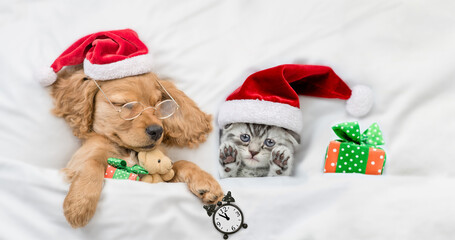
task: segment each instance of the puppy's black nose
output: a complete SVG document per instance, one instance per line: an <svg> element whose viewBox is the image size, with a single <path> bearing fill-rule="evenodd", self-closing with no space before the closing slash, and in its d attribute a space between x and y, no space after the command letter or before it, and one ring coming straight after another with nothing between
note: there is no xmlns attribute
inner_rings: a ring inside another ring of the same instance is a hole
<svg viewBox="0 0 455 240"><path fill-rule="evenodd" d="M157 140L161 137L163 132L163 128L161 126L157 125L151 125L147 127L145 131L149 135L151 139L156 141Z"/></svg>

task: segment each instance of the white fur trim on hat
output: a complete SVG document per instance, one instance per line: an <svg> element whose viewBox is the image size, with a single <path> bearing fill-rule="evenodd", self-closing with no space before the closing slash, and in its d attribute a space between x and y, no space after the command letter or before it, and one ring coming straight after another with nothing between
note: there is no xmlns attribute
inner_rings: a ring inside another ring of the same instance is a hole
<svg viewBox="0 0 455 240"><path fill-rule="evenodd" d="M51 67L46 67L48 68L41 68L36 72L35 73L36 77L39 81L42 86L48 86L52 84L56 81L57 77L57 75Z"/></svg>
<svg viewBox="0 0 455 240"><path fill-rule="evenodd" d="M370 111L372 107L374 102L373 95L373 91L369 87L362 85L358 85L351 88L352 91L351 96L347 101L346 104L346 109L349 114L355 117L360 117L364 116Z"/></svg>
<svg viewBox="0 0 455 240"><path fill-rule="evenodd" d="M152 71L152 60L150 54L144 54L119 61L107 64L92 64L89 60L85 59L83 65L84 63L84 70L85 74L93 79L98 80L109 80L116 79L129 76L133 76L143 74Z"/></svg>
<svg viewBox="0 0 455 240"><path fill-rule="evenodd" d="M221 105L218 117L218 123L221 128L230 123L251 123L271 125L282 127L293 131L299 134L303 128L303 117L300 109L286 104L260 100L229 100L231 101L226 101Z"/></svg>

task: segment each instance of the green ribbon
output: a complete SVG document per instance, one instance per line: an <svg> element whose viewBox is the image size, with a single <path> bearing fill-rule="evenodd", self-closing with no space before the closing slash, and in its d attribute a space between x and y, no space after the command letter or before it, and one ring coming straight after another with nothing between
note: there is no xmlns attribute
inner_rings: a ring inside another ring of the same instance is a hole
<svg viewBox="0 0 455 240"><path fill-rule="evenodd" d="M334 126L332 128L336 135L341 138L342 141L355 143L359 145L366 146L370 146L375 147L379 145L384 145L385 143L383 138L382 133L377 123L373 123L369 128L362 133L360 133L360 128L358 122L344 122L346 123L341 123Z"/></svg>
<svg viewBox="0 0 455 240"><path fill-rule="evenodd" d="M108 158L107 163L108 161L108 164L119 169L123 169L130 173L141 174L148 174L148 171L143 168L142 166L138 165L137 164L131 167L128 167L126 161L121 159L115 158Z"/></svg>

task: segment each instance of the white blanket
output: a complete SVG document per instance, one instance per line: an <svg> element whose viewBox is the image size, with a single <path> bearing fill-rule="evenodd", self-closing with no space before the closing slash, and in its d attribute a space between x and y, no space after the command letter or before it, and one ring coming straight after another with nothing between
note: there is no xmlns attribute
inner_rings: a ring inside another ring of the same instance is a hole
<svg viewBox="0 0 455 240"><path fill-rule="evenodd" d="M360 1L356 0L324 1L315 0L305 1L164 1L36 1L27 1L0 2L0 47L0 212L0 239L222 239L222 235L215 230L200 201L187 190L184 184L151 184L129 181L106 180L96 214L90 223L82 229L73 229L67 224L62 211L62 203L69 187L58 170L64 166L80 144L64 121L51 115L52 101L47 91L39 85L34 72L49 66L62 51L80 37L97 31L128 28L135 29L149 48L155 60L155 71L165 77L169 77L205 111L216 116L219 104L250 74L258 70L284 63L297 63L329 65L350 85L361 84L369 85L375 93L375 105L368 117L356 119L346 115L343 101L301 97L305 128L301 134L303 141L297 153L296 171L293 177L250 179L224 179L219 181L225 191L231 190L249 226L229 238L239 239L453 239L455 235L455 170L452 159L455 128L455 16L455 2L449 0L433 1ZM324 154L329 141L336 138L330 128L335 123L358 120L362 129L377 121L385 136L387 160L384 176L322 174ZM197 149L171 149L169 154L172 159L186 159L194 162L217 177L218 134L216 129L206 143Z"/></svg>

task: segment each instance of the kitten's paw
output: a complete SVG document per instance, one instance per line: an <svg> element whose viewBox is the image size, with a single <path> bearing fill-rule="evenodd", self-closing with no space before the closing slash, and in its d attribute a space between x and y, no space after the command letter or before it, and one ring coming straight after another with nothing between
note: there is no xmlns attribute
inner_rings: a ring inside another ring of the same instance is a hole
<svg viewBox="0 0 455 240"><path fill-rule="evenodd" d="M235 177L237 173L237 170L241 162L237 160L237 154L238 154L237 150L235 146L229 143L222 143L220 147L220 153L219 160L221 165L223 169L221 175L223 177Z"/></svg>
<svg viewBox="0 0 455 240"><path fill-rule="evenodd" d="M289 175L290 172L289 167L291 164L293 157L293 153L286 147L279 146L274 149L271 154L271 159L270 164L271 164L270 168L270 172L269 176L282 175Z"/></svg>
<svg viewBox="0 0 455 240"><path fill-rule="evenodd" d="M220 147L220 155L219 157L221 165L225 166L225 165L229 164L234 163L236 162L236 158L238 153L236 147L228 143L223 143Z"/></svg>

